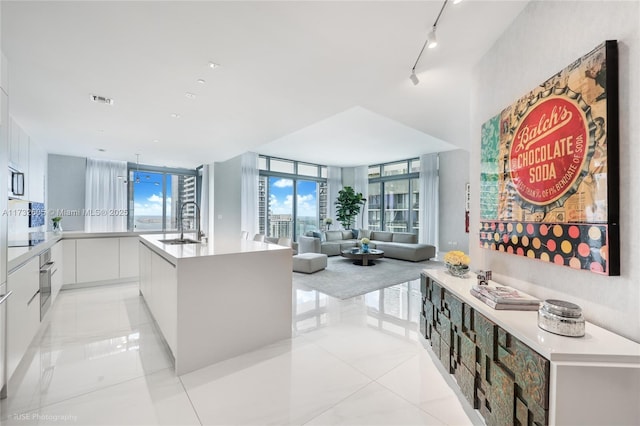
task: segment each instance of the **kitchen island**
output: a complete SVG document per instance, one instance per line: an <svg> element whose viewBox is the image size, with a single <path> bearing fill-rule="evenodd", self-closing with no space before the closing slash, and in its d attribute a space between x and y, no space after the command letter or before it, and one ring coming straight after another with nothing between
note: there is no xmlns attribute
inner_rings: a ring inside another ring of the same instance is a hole
<svg viewBox="0 0 640 426"><path fill-rule="evenodd" d="M187 244L168 244L161 241L179 237L175 234L154 234L139 236L140 290L174 358L176 374L180 375L290 337L292 321L292 253L290 248L267 243L244 240Z"/></svg>

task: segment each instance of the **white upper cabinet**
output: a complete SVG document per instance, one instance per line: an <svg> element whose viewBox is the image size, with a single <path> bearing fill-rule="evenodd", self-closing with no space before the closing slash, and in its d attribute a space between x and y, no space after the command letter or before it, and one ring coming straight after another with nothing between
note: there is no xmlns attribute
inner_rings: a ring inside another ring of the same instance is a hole
<svg viewBox="0 0 640 426"><path fill-rule="evenodd" d="M31 140L29 146L29 163L28 174L25 175L29 185L28 192L28 200L36 202L45 202L45 181L47 162L47 153L38 144Z"/></svg>
<svg viewBox="0 0 640 426"><path fill-rule="evenodd" d="M2 53L0 53L0 89L7 94L9 93L8 84L8 62L6 56Z"/></svg>
<svg viewBox="0 0 640 426"><path fill-rule="evenodd" d="M45 202L45 185L47 162L47 153L38 143L33 140L13 117L9 117L9 165L17 169L25 174L25 195L19 198L31 201L38 202Z"/></svg>
<svg viewBox="0 0 640 426"><path fill-rule="evenodd" d="M9 162L11 166L18 168L20 167L20 154L21 132L22 130L18 124L13 118L14 117L9 117Z"/></svg>

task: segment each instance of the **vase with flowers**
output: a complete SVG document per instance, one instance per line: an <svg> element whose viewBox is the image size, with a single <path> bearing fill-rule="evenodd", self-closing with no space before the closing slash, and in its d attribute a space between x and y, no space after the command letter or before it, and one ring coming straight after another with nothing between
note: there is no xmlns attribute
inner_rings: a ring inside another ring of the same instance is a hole
<svg viewBox="0 0 640 426"><path fill-rule="evenodd" d="M63 217L58 216L51 218L52 222L52 226L53 232L58 233L62 232L61 222L62 218Z"/></svg>
<svg viewBox="0 0 640 426"><path fill-rule="evenodd" d="M369 238L365 238L367 237L360 239L361 247L361 251L364 253L368 253L369 251L369 245L370 241Z"/></svg>
<svg viewBox="0 0 640 426"><path fill-rule="evenodd" d="M449 272L453 275L457 277L464 277L469 270L470 259L468 255L461 251L451 251L445 254L444 259L445 264Z"/></svg>
<svg viewBox="0 0 640 426"><path fill-rule="evenodd" d="M327 230L330 230L330 227L333 222L332 218L325 218L324 222L327 227Z"/></svg>

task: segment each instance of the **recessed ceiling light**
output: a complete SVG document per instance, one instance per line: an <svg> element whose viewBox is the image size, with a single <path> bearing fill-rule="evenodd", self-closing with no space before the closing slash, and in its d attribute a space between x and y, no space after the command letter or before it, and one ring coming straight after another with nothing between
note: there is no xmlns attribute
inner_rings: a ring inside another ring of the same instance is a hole
<svg viewBox="0 0 640 426"><path fill-rule="evenodd" d="M216 63L212 62L209 62L209 67L213 69L215 69L219 67L220 67L220 65Z"/></svg>
<svg viewBox="0 0 640 426"><path fill-rule="evenodd" d="M93 102L105 104L109 105L113 105L114 104L114 100L113 99L98 95L92 94L90 94L90 98Z"/></svg>
<svg viewBox="0 0 640 426"><path fill-rule="evenodd" d="M188 92L186 92L185 95L188 99L195 99L196 97L196 95L192 93Z"/></svg>
<svg viewBox="0 0 640 426"><path fill-rule="evenodd" d="M196 81L200 84L204 84L207 82L203 79L199 79Z"/></svg>
<svg viewBox="0 0 640 426"><path fill-rule="evenodd" d="M174 113L172 113L171 116L173 118L179 119L181 117L180 114Z"/></svg>
<svg viewBox="0 0 640 426"><path fill-rule="evenodd" d="M154 139L153 141L154 143L158 143L160 141L158 139Z"/></svg>

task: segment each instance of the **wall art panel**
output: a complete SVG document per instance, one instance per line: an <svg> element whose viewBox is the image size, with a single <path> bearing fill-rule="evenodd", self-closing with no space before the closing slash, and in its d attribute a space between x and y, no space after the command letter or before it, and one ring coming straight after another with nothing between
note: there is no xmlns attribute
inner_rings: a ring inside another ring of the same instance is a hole
<svg viewBox="0 0 640 426"><path fill-rule="evenodd" d="M480 242L482 247L605 275L619 275L618 126L618 62L616 41L606 41L519 99L483 125L481 131Z"/></svg>

